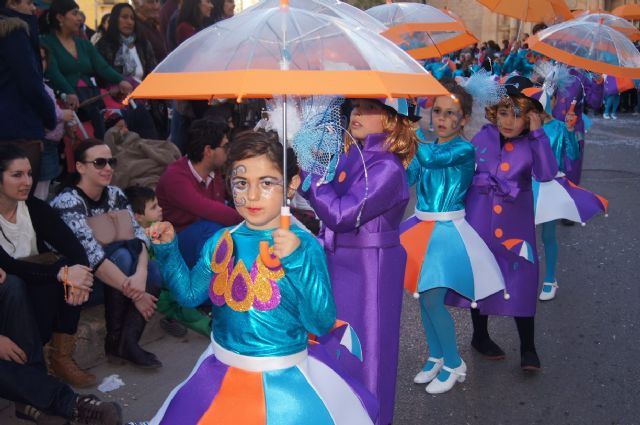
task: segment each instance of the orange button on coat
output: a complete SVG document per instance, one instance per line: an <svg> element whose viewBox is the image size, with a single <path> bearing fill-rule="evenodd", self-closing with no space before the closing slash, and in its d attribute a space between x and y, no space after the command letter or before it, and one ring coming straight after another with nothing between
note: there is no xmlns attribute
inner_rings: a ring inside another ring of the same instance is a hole
<svg viewBox="0 0 640 425"><path fill-rule="evenodd" d="M510 167L510 164L506 162L502 162L500 165L500 170L504 172L505 172L509 171Z"/></svg>
<svg viewBox="0 0 640 425"><path fill-rule="evenodd" d="M503 207L500 205L494 205L493 210L495 214L501 214L503 210Z"/></svg>
<svg viewBox="0 0 640 425"><path fill-rule="evenodd" d="M497 238L501 238L503 235L503 230L500 228L496 228L494 233Z"/></svg>
<svg viewBox="0 0 640 425"><path fill-rule="evenodd" d="M507 142L504 146L505 150L508 152L512 152L514 148L514 147L513 143L509 142Z"/></svg>

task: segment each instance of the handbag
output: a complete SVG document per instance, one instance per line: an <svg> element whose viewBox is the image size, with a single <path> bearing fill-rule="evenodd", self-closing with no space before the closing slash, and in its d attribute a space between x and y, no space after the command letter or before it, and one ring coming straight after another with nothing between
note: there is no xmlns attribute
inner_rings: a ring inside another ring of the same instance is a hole
<svg viewBox="0 0 640 425"><path fill-rule="evenodd" d="M132 220L128 210L123 209L108 212L100 215L87 217L86 220L93 233L94 239L103 246L105 246L113 242L131 240L135 238Z"/></svg>

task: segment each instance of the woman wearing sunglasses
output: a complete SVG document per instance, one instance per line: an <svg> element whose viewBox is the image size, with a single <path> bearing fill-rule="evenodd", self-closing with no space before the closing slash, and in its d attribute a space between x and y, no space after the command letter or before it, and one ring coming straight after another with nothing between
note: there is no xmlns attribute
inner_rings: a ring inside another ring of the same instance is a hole
<svg viewBox="0 0 640 425"><path fill-rule="evenodd" d="M109 147L100 140L88 139L79 144L74 153L76 171L72 176L71 185L67 186L52 200L52 206L59 211L62 219L73 232L84 248L95 275L104 285L105 318L107 331L105 349L107 356L120 360L126 360L141 368L157 368L163 366L155 355L142 349L138 344L146 322L156 310L156 295L160 292L161 278L156 263L149 260L147 251L148 239L137 223L127 199L118 187L110 185L116 163Z"/></svg>

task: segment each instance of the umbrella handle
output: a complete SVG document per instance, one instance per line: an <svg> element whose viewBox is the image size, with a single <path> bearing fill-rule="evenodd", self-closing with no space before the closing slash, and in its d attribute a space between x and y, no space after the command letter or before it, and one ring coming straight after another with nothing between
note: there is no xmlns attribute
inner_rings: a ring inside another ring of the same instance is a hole
<svg viewBox="0 0 640 425"><path fill-rule="evenodd" d="M268 241L260 241L259 249L260 251L260 257L262 261L268 268L272 269L276 268L280 266L280 259L276 256L269 253L269 245ZM289 207L281 207L280 228L288 230L290 228L291 220L291 213Z"/></svg>
<svg viewBox="0 0 640 425"><path fill-rule="evenodd" d="M577 103L576 99L572 100L568 113L574 113L575 108ZM575 125L577 121L577 116L576 116L568 123L571 127L575 126Z"/></svg>

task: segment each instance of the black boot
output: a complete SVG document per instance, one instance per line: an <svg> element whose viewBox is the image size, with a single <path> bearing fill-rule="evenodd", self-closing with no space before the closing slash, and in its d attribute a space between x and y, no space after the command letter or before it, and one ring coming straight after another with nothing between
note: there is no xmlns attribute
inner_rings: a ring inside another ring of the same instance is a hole
<svg viewBox="0 0 640 425"><path fill-rule="evenodd" d="M155 355L142 349L138 343L146 325L146 321L140 312L136 308L134 304L130 302L127 313L125 324L122 331L119 350L119 357L132 363L140 368L149 369L156 369L162 367L162 364Z"/></svg>
<svg viewBox="0 0 640 425"><path fill-rule="evenodd" d="M535 346L534 338L535 334L534 329L534 317L514 317L520 338L521 350L521 368L526 371L537 371L541 369L541 365Z"/></svg>
<svg viewBox="0 0 640 425"><path fill-rule="evenodd" d="M104 290L105 317L107 334L105 340L105 353L109 356L118 356L123 325L126 318L128 305L132 302L119 291L105 284Z"/></svg>
<svg viewBox="0 0 640 425"><path fill-rule="evenodd" d="M105 343L105 351L110 361L122 364L128 361L140 368L153 369L163 366L154 355L143 350L138 344L139 339L143 332L146 324L144 317L139 313L131 300L118 291L105 285L105 313L107 332Z"/></svg>
<svg viewBox="0 0 640 425"><path fill-rule="evenodd" d="M477 309L471 309L471 314L473 326L473 333L471 345L477 351L487 358L493 360L501 360L505 358L505 353L490 337L488 333L488 316L480 314Z"/></svg>

